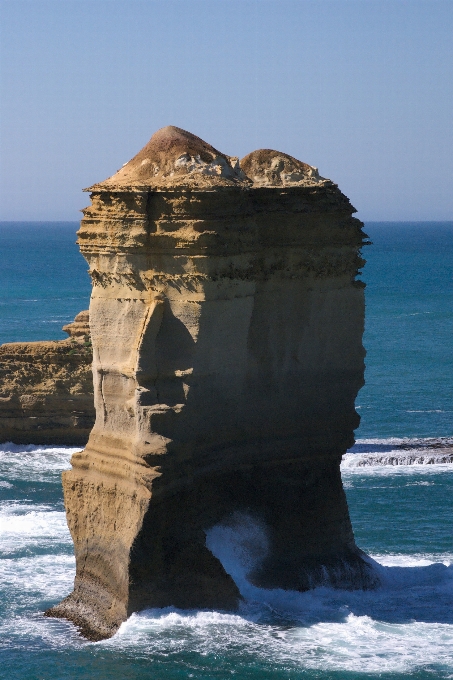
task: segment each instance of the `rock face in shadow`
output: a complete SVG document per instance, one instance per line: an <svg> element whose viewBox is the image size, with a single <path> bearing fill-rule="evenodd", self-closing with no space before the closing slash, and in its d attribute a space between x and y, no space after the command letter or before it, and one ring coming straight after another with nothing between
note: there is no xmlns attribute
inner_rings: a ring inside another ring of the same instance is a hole
<svg viewBox="0 0 453 680"><path fill-rule="evenodd" d="M347 588L371 588L376 581L354 540L339 468L341 456L353 442L353 431L360 423L353 404L363 382L364 352L362 345L364 310L363 284L356 280L364 234L349 201L330 180L321 179L315 169L283 153L263 149L249 155L240 164L189 133L172 127L158 131L143 150L113 177L90 188L92 205L85 210L79 234L80 249L89 263L93 286L90 310L96 418L86 450L73 456L72 470L62 474L68 522L75 545L77 569L73 593L47 613L72 620L92 641L111 636L132 612L148 607L163 607L235 609L241 597L235 582L206 546L206 531L243 513L255 520L266 534L268 549L248 575L260 587L306 590L322 583Z"/></svg>
<svg viewBox="0 0 453 680"><path fill-rule="evenodd" d="M60 341L21 342L0 344L0 442L11 441L20 444L86 445L95 417L93 400L92 355L89 326L88 311L79 312L74 321L63 328L69 335L68 339Z"/></svg>

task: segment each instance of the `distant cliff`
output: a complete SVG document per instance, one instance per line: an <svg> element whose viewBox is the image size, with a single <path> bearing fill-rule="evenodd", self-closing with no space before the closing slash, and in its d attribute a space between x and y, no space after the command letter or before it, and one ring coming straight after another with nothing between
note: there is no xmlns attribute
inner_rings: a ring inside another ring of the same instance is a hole
<svg viewBox="0 0 453 680"><path fill-rule="evenodd" d="M158 131L147 145L113 177L90 188L92 205L85 210L79 234L80 250L89 263L93 286L90 310L96 419L86 450L72 457L72 470L62 474L67 518L75 546L77 569L74 592L47 614L71 619L90 640L111 636L131 612L147 607L166 607L235 609L241 597L237 585L206 545L206 533L220 523L234 528L243 519L258 525L267 545L250 565L249 579L259 587L304 590L324 583L345 588L368 588L377 582L354 539L338 466L360 421L353 404L363 381L364 285L355 278L361 265L362 223L352 217L354 209L335 184L319 176L316 169L276 150L258 150L239 162L182 129L170 127Z"/></svg>
<svg viewBox="0 0 453 680"><path fill-rule="evenodd" d="M93 400L92 361L92 352L87 311L79 313L74 322L63 327L70 337L63 341L18 342L0 345L0 441L11 441L18 443L85 445L94 422L95 413Z"/></svg>

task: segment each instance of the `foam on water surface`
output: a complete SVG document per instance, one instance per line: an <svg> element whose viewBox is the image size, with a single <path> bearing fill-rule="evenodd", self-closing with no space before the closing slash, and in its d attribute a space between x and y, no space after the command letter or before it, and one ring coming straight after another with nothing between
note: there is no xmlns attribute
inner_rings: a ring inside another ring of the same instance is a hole
<svg viewBox="0 0 453 680"><path fill-rule="evenodd" d="M0 444L0 478L4 483L14 485L14 481L27 481L60 482L60 475L63 470L70 468L70 459L73 453L80 451L81 447L25 445L19 445L9 442Z"/></svg>
<svg viewBox="0 0 453 680"><path fill-rule="evenodd" d="M73 546L66 521L65 513L52 510L50 506L38 505L28 505L17 503L0 503L0 542L2 555L8 555L25 550L36 548L49 550L54 545L59 546L64 544Z"/></svg>
<svg viewBox="0 0 453 680"><path fill-rule="evenodd" d="M449 469L453 472L453 466L448 468L453 462L453 438L389 438L385 439L357 439L355 444L343 457L341 468L343 474L360 469L361 472L366 474L366 468L381 468L381 474L395 474L395 470L388 468L400 468L398 474L410 474L420 472L431 474ZM374 469L370 474L375 474L379 471Z"/></svg>
<svg viewBox="0 0 453 680"><path fill-rule="evenodd" d="M149 610L132 616L121 628L116 637L100 644L105 647L125 650L146 647L149 656L158 653L179 654L188 653L196 649L199 655L233 655L242 660L252 655L261 662L277 666L287 664L294 670L305 668L321 670L338 670L373 673L388 672L410 672L418 668L433 665L451 669L453 637L453 625L443 623L405 620L401 621L378 620L371 614L356 614L350 611L350 593L318 589L303 597L299 594L292 595L299 606L299 616L294 602L289 616L287 609L290 593L286 593L282 598L280 611L248 602L244 605L240 616L211 612L183 612L175 610ZM310 622L310 612L316 612L319 621ZM386 597L384 593L378 594L373 597ZM279 604L275 598L274 607Z"/></svg>
<svg viewBox="0 0 453 680"><path fill-rule="evenodd" d="M75 570L71 541L61 505L58 477L74 450L61 447L16 447L5 444L0 451L0 467L4 481L14 486L0 490L10 495L0 503L0 596L2 613L0 623L0 649L6 649L6 659L12 658L10 650L17 650L7 677L26 678L16 660L27 665L36 653L38 667L49 653L55 661L64 653L68 677L89 677L98 662L114 677L118 664L125 664L124 677L147 677L152 668L158 678L194 677L206 679L231 676L261 678L269 677L308 678L327 677L324 673L344 673L343 677L378 677L385 672L402 678L411 676L445 678L453 676L453 551L400 553L387 550L385 545L370 555L382 586L373 591L344 591L323 587L304 593L256 588L247 577L253 567L267 553L266 529L252 518L241 514L207 532L207 545L234 578L245 600L238 614L208 611L148 610L131 616L112 639L94 644L85 642L68 622L42 618L42 611L71 592ZM343 476L354 488L365 480L368 494L377 493L382 470L401 492L432 493L425 482L441 485L453 471L451 464L385 465L343 467ZM24 495L10 498L25 483L51 482L52 494L44 503L40 485L34 498L26 485ZM359 447L387 446L404 455L409 441L359 441ZM375 455L375 450L347 454L351 456ZM376 522L386 521L384 515L375 518ZM86 676L80 673L86 663Z"/></svg>
<svg viewBox="0 0 453 680"><path fill-rule="evenodd" d="M419 668L433 667L452 670L453 632L453 555L445 555L441 563L427 555L414 557L402 555L382 556L388 565L373 564L381 580L381 587L373 591L346 591L320 588L304 593L256 588L247 579L247 575L266 549L266 539L262 527L246 516L237 516L234 522L217 526L207 533L207 545L234 578L244 598L240 616L211 612L183 612L175 610L149 610L132 616L121 628L116 637L100 645L125 649L146 646L150 654L160 653L183 654L197 648L199 655L233 655L243 660L252 654L262 663L273 666L282 665L289 669L336 670L364 673L409 673Z"/></svg>

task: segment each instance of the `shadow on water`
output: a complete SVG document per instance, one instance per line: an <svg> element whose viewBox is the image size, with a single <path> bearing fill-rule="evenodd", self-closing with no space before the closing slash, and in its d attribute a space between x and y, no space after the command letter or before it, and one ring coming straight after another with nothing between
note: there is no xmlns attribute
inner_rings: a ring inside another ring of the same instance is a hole
<svg viewBox="0 0 453 680"><path fill-rule="evenodd" d="M325 589L318 589L322 592L313 591L312 597L320 600L321 609L316 616L316 605L310 613L317 621L344 621L350 613L356 616L366 616L378 621L394 624L406 624L415 622L453 624L453 565L447 566L441 563L436 563L425 566L409 567L375 565L382 585L374 591L336 591Z"/></svg>
<svg viewBox="0 0 453 680"><path fill-rule="evenodd" d="M235 524L215 526L207 532L206 545L221 562L226 572L232 576L244 599L242 614L267 623L279 621L307 625L323 622L344 622L349 615L367 616L374 620L395 624L417 622L453 624L453 564L434 563L426 565L406 566L385 566L370 558L366 558L381 583L377 588L366 590L341 590L326 586L302 592L278 589L268 590L256 587L249 580L248 575L252 573L259 559L266 551L266 537L263 529L246 516L240 516Z"/></svg>

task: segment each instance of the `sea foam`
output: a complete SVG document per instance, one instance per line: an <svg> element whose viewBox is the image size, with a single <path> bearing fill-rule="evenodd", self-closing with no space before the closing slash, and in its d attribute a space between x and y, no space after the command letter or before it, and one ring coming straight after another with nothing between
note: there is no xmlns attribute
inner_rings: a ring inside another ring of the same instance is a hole
<svg viewBox="0 0 453 680"><path fill-rule="evenodd" d="M358 468L386 466L447 466L453 464L453 438L388 438L386 439L358 439L355 444L343 457L341 466L343 471Z"/></svg>
<svg viewBox="0 0 453 680"><path fill-rule="evenodd" d="M41 481L45 482L54 481L59 482L61 472L70 467L70 459L73 453L80 451L80 447L25 445L19 445L9 442L0 444L0 479L9 483L14 482L15 480L36 482Z"/></svg>
<svg viewBox="0 0 453 680"><path fill-rule="evenodd" d="M24 503L2 502L0 506L0 542L2 555L10 555L19 551L35 549L48 550L54 546L67 545L72 545L66 521L65 513L53 510L51 505L33 505Z"/></svg>
<svg viewBox="0 0 453 680"><path fill-rule="evenodd" d="M285 672L285 677L297 677L305 671L321 672L340 671L351 673L412 673L421 669L430 670L434 677L447 677L453 673L453 552L439 555L420 553L410 555L376 553L370 557L382 585L373 591L343 591L324 586L305 592L260 589L250 582L249 574L266 553L268 541L264 525L246 514L238 514L207 531L207 544L236 582L244 598L239 612L234 614L211 611L183 611L172 608L147 610L131 616L112 639L88 645L67 622L42 618L41 611L71 592L74 575L74 560L64 514L51 503L3 501L0 507L1 552L0 569L1 596L6 612L0 623L0 636L9 648L24 648L24 653L36 648L60 651L66 655L88 653L91 659L128 658L148 660L150 664L163 660L173 668L184 668L188 677L211 677L213 668L221 675L256 673ZM2 452L5 466L9 455L14 455L10 479L50 479L66 467L72 451L61 447L23 447ZM379 475L382 470L397 476L403 470L426 470L434 477L453 471L452 465L381 465L343 468L343 475L357 474ZM393 446L400 454L399 442L359 443L364 446ZM349 456L373 455L373 451L362 451ZM47 463L54 468L46 474Z"/></svg>

